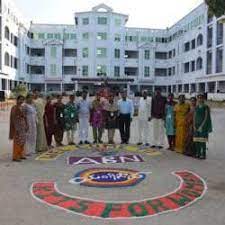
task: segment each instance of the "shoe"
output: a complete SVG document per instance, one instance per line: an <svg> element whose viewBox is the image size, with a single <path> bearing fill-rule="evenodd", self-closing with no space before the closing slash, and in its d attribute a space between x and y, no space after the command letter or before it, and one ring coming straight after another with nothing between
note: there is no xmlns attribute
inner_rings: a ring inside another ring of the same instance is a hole
<svg viewBox="0 0 225 225"><path fill-rule="evenodd" d="M145 146L148 147L151 145L148 143L146 143Z"/></svg>
<svg viewBox="0 0 225 225"><path fill-rule="evenodd" d="M21 157L21 160L26 160L28 158L24 157Z"/></svg>
<svg viewBox="0 0 225 225"><path fill-rule="evenodd" d="M103 141L101 140L98 141L100 142L98 143L103 144Z"/></svg>
<svg viewBox="0 0 225 225"><path fill-rule="evenodd" d="M79 145L83 145L83 142L81 141L80 140Z"/></svg>
<svg viewBox="0 0 225 225"><path fill-rule="evenodd" d="M90 144L91 143L87 141L83 142L86 144Z"/></svg>
<svg viewBox="0 0 225 225"><path fill-rule="evenodd" d="M156 146L156 148L160 149L164 149L163 148L162 146Z"/></svg>
<svg viewBox="0 0 225 225"><path fill-rule="evenodd" d="M23 160L18 159L14 159L11 161L17 162L21 162Z"/></svg>
<svg viewBox="0 0 225 225"><path fill-rule="evenodd" d="M152 145L151 148L156 148L156 146L154 145Z"/></svg>
<svg viewBox="0 0 225 225"><path fill-rule="evenodd" d="M144 143L138 142L137 145L140 146Z"/></svg>
<svg viewBox="0 0 225 225"><path fill-rule="evenodd" d="M97 141L94 141L93 144L97 144Z"/></svg>

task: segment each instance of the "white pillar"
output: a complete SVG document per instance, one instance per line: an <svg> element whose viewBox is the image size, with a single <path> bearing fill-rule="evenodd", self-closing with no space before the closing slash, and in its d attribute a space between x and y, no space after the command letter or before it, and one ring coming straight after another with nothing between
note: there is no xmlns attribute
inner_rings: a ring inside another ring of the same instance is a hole
<svg viewBox="0 0 225 225"><path fill-rule="evenodd" d="M200 83L196 83L196 92L199 93L200 85Z"/></svg>
<svg viewBox="0 0 225 225"><path fill-rule="evenodd" d="M208 83L207 81L205 84L205 93L208 93L209 88Z"/></svg>
<svg viewBox="0 0 225 225"><path fill-rule="evenodd" d="M75 92L79 91L78 90L78 81L75 81Z"/></svg>
<svg viewBox="0 0 225 225"><path fill-rule="evenodd" d="M191 88L191 84L189 84L189 94L193 93L192 92Z"/></svg>
<svg viewBox="0 0 225 225"><path fill-rule="evenodd" d="M61 83L60 86L61 94L63 91L63 83Z"/></svg>
<svg viewBox="0 0 225 225"><path fill-rule="evenodd" d="M45 83L44 86L44 92L47 93L47 83Z"/></svg>
<svg viewBox="0 0 225 225"><path fill-rule="evenodd" d="M219 87L219 84L217 80L215 83L215 90L214 90L215 92L216 94Z"/></svg>
<svg viewBox="0 0 225 225"><path fill-rule="evenodd" d="M127 88L127 94L129 97L130 91L130 83L128 81Z"/></svg>

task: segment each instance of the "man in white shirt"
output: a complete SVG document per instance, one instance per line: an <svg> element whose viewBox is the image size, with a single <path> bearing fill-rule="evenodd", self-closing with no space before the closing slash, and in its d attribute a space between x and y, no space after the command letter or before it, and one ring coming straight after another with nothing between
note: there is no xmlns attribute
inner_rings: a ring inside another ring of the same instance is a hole
<svg viewBox="0 0 225 225"><path fill-rule="evenodd" d="M143 91L142 97L140 98L138 112L138 128L139 140L138 145L140 145L144 144L147 146L149 146L148 140L149 132L149 122L151 119L151 114L152 98L150 97L148 97L147 91Z"/></svg>

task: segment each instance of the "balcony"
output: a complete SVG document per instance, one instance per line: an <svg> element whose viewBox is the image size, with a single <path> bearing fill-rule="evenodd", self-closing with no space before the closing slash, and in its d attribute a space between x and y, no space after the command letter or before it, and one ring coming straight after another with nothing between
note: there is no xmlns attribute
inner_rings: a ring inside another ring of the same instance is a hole
<svg viewBox="0 0 225 225"><path fill-rule="evenodd" d="M30 82L39 83L44 83L45 79L45 75L35 74L31 74L30 77Z"/></svg>
<svg viewBox="0 0 225 225"><path fill-rule="evenodd" d="M131 76L136 77L138 76L138 67L125 67L125 75L129 77Z"/></svg>

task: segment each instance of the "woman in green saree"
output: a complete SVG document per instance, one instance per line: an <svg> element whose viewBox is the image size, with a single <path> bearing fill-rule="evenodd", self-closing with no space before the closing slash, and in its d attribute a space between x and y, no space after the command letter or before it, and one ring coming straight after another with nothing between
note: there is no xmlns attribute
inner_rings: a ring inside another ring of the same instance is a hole
<svg viewBox="0 0 225 225"><path fill-rule="evenodd" d="M194 140L196 153L196 157L200 159L206 159L206 142L208 142L208 137L210 132L211 134L212 130L212 124L211 119L210 108L204 102L204 96L205 95L202 94L198 95L198 104L195 110L194 117Z"/></svg>

